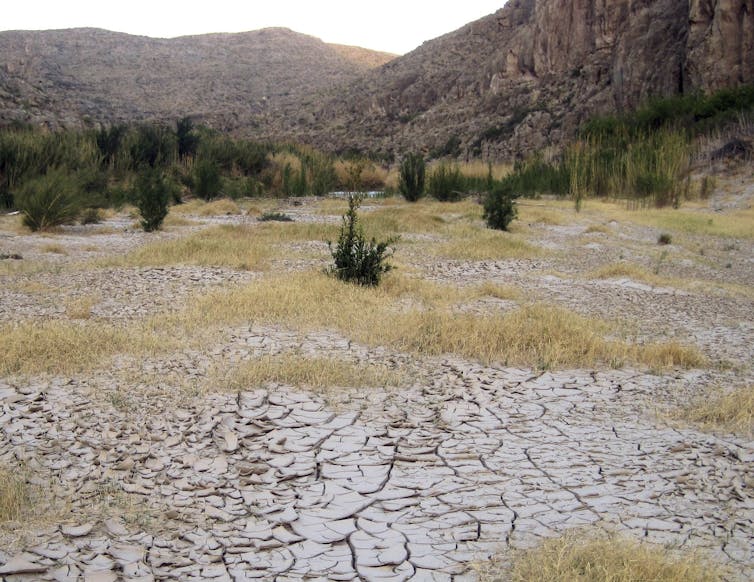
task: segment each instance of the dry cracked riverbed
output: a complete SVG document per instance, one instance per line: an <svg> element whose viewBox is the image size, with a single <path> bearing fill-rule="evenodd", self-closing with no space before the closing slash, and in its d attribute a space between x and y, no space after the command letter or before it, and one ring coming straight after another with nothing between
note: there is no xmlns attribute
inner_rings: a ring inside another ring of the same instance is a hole
<svg viewBox="0 0 754 582"><path fill-rule="evenodd" d="M4 526L0 540L0 576L7 580L298 580L476 580L475 564L559 535L572 528L590 526L681 549L700 548L727 566L731 579L754 579L754 443L749 436L709 431L668 419L673 410L711 387L752 384L754 251L751 237L736 240L676 235L681 241L663 267L668 276L737 285L734 289L657 286L625 278L590 280L583 273L628 255L648 265L657 260L656 228L611 223L609 232L583 236L593 217L587 215L574 224L531 223L526 237L546 249L560 249L532 259L464 261L416 254L409 262L420 276L450 285L492 282L518 285L528 298L554 302L586 314L637 321L637 337L676 338L698 347L711 362L705 369L643 370L639 367L544 370L485 365L455 356L417 356L386 348L367 348L333 331L302 332L268 324L233 327L210 350L181 350L169 357L121 358L86 373L10 376L0 379L0 462L19 469L36 488L37 511L25 522ZM91 317L127 322L178 307L189 298L226 285L242 285L265 274L210 267L98 267L81 261L130 251L152 237L122 230L113 218L101 236L76 226L49 238L3 230L0 252L22 254L25 261L46 260L45 267L5 272L0 305L2 322L65 319L65 300L96 292ZM409 378L401 388L328 387L324 392L273 382L232 391L204 385L218 367L291 352L306 358L327 357L404 372ZM196 218L193 225L170 229L158 237L173 239L207 227L213 220ZM475 311L511 309L511 301L487 299L464 306ZM286 209L299 221L329 220L305 206ZM327 251L314 245L323 256L292 261L294 269L322 265ZM51 242L65 248L65 253L43 251ZM692 257L700 246L708 249L702 261Z"/></svg>

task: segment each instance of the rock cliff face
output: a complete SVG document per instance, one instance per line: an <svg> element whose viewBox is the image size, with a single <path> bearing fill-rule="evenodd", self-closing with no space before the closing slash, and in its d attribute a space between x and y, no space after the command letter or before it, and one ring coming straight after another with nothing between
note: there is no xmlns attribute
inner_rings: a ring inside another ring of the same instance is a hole
<svg viewBox="0 0 754 582"><path fill-rule="evenodd" d="M511 0L496 13L435 40L373 72L315 113L316 122L297 133L318 143L397 151L419 147L463 155L515 155L563 141L588 114L633 108L648 98L754 83L754 1L744 0Z"/></svg>
<svg viewBox="0 0 754 582"><path fill-rule="evenodd" d="M57 125L163 118L191 115L213 126L260 138L293 138L332 150L356 149L398 154L410 149L459 156L511 157L563 142L587 116L635 107L647 98L754 83L754 0L510 0L499 11L432 41L397 59L328 44L281 28L238 35L208 35L167 41L90 30L40 33L0 33L0 122L18 118Z"/></svg>

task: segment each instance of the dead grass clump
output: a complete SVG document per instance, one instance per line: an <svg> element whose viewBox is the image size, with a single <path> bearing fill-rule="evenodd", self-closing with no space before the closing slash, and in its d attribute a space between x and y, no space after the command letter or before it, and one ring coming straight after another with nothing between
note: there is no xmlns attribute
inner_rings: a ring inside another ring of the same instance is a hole
<svg viewBox="0 0 754 582"><path fill-rule="evenodd" d="M521 223L530 224L538 224L554 226L559 226L573 222L573 216L568 217L569 212L572 215L576 212L571 208L562 207L553 201L547 205L524 203L517 204L518 214L518 218Z"/></svg>
<svg viewBox="0 0 754 582"><path fill-rule="evenodd" d="M517 258L533 258L543 255L542 251L528 243L517 234L467 225L455 226L451 231L451 237L448 242L437 245L436 251L438 255L455 260L469 260L473 261L490 260L501 260Z"/></svg>
<svg viewBox="0 0 754 582"><path fill-rule="evenodd" d="M653 370L659 370L678 367L687 369L703 367L707 365L707 360L698 349L692 346L687 346L675 341L660 343L652 343L636 347L638 353L637 360L646 365Z"/></svg>
<svg viewBox="0 0 754 582"><path fill-rule="evenodd" d="M161 337L152 330L131 328L124 329L95 322L74 322L59 320L41 323L35 322L16 323L0 326L0 375L51 373L60 374L72 374L101 364L108 358L117 353L138 353L144 350L157 350L169 343L168 337Z"/></svg>
<svg viewBox="0 0 754 582"><path fill-rule="evenodd" d="M92 316L92 309L100 301L99 297L92 295L85 296L68 299L65 303L65 313L68 318L81 320L88 319Z"/></svg>
<svg viewBox="0 0 754 582"><path fill-rule="evenodd" d="M601 539L575 531L560 538L546 541L540 547L514 554L510 579L516 582L562 581L587 582L631 582L642 581L665 582L714 582L724 579L720 568L711 564L698 555L674 556L664 548L640 543L624 537L612 536L607 539Z"/></svg>
<svg viewBox="0 0 754 582"><path fill-rule="evenodd" d="M11 469L7 466L0 466L0 523L11 521L19 521L29 509L31 505L31 496L28 485L24 479L19 475L18 470Z"/></svg>
<svg viewBox="0 0 754 582"><path fill-rule="evenodd" d="M224 325L246 322L289 326L301 330L334 329L363 344L388 346L424 355L456 354L484 362L496 362L540 368L593 366L600 364L619 366L626 362L636 362L659 368L662 364L681 365L695 361L679 346L667 350L662 346L642 347L604 338L609 330L604 322L585 318L558 307L543 305L527 305L505 315L481 316L454 311L448 307L448 302L464 296L461 291L456 298L429 286L413 287L411 280L399 281L374 289L366 289L344 284L318 273L307 273L264 279L244 287L216 293L198 299L176 324L200 330L214 323ZM418 298L421 305L403 311L395 309L395 298Z"/></svg>
<svg viewBox="0 0 754 582"><path fill-rule="evenodd" d="M180 215L189 215L206 217L217 216L238 215L242 214L242 210L235 201L227 198L222 198L208 202L198 199L192 200L183 204L176 205L171 207L171 212Z"/></svg>
<svg viewBox="0 0 754 582"><path fill-rule="evenodd" d="M50 243L42 246L40 251L53 254L67 255L67 251L62 245L55 243Z"/></svg>
<svg viewBox="0 0 754 582"><path fill-rule="evenodd" d="M480 297L490 297L497 299L511 301L519 301L522 297L522 293L520 289L514 286L510 285L495 284L495 283L488 281L476 286L475 293Z"/></svg>
<svg viewBox="0 0 754 582"><path fill-rule="evenodd" d="M731 391L715 390L701 397L686 407L677 412L676 418L698 425L705 429L712 430L727 430L738 434L749 435L754 434L754 384L737 388Z"/></svg>
<svg viewBox="0 0 754 582"><path fill-rule="evenodd" d="M606 225L600 224L590 225L585 229L584 234L612 234L612 229Z"/></svg>
<svg viewBox="0 0 754 582"><path fill-rule="evenodd" d="M669 283L668 281L650 272L638 265L626 262L619 262L602 266L592 272L587 274L587 278L598 279L611 279L626 278L656 286Z"/></svg>
<svg viewBox="0 0 754 582"><path fill-rule="evenodd" d="M300 354L282 355L256 358L242 364L233 370L225 384L232 391L245 390L268 383L278 383L298 387L320 390L334 388L397 387L405 384L406 376L383 365L375 364L356 364L337 358L307 356Z"/></svg>

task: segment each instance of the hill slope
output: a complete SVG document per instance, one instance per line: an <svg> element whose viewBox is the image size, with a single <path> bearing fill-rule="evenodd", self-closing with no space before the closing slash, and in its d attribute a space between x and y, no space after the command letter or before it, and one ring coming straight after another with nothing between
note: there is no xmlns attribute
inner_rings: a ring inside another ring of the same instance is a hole
<svg viewBox="0 0 754 582"><path fill-rule="evenodd" d="M612 0L510 0L501 10L449 34L425 43L413 52L371 72L313 113L314 121L304 127L289 126L287 131L322 146L335 143L340 146L399 152L413 147L460 155L506 155L523 153L569 137L583 118L595 112L608 112L631 108L650 97L754 83L754 2L750 0L706 0L697 2Z"/></svg>
<svg viewBox="0 0 754 582"><path fill-rule="evenodd" d="M235 34L213 34L172 39L154 39L94 29L74 29L57 31L0 33L0 123L13 120L71 126L79 125L82 121L111 122L153 119L173 119L187 114L222 129L253 128L269 117L284 117L299 109L314 93L352 80L365 71L395 57L384 53L326 44L318 39L283 29L271 29Z"/></svg>

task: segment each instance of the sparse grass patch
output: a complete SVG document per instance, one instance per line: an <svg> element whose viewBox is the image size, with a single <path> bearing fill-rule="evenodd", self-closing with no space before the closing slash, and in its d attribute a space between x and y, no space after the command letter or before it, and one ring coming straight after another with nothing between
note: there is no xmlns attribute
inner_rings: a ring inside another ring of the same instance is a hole
<svg viewBox="0 0 754 582"><path fill-rule="evenodd" d="M245 390L269 383L277 383L319 390L337 388L396 387L404 385L407 379L406 375L379 364L357 364L333 357L315 357L298 354L288 354L276 356L268 356L252 359L234 368L227 379L223 384L232 391Z"/></svg>
<svg viewBox="0 0 754 582"><path fill-rule="evenodd" d="M449 229L451 236L448 242L437 244L434 252L441 256L456 260L500 260L516 258L532 258L544 255L543 251L526 242L519 234L481 228L468 224L463 225L457 225Z"/></svg>
<svg viewBox="0 0 754 582"><path fill-rule="evenodd" d="M383 345L424 355L456 354L484 362L496 362L540 368L606 365L618 366L629 361L650 366L681 365L695 361L681 346L668 351L659 346L638 346L604 338L609 330L604 322L585 318L560 308L544 305L527 305L505 315L482 316L453 312L427 292L423 308L395 311L395 298L406 292L407 282L370 289L344 284L315 272L260 280L244 287L207 295L195 301L185 313L166 317L179 318L169 327L199 330L211 324L226 325L251 321L258 324L283 325L303 330L334 329L365 345Z"/></svg>
<svg viewBox="0 0 754 582"><path fill-rule="evenodd" d="M522 297L522 293L520 289L511 285L496 284L488 281L479 285L475 290L478 295L484 297L491 297L496 299L512 301L519 301Z"/></svg>
<svg viewBox="0 0 754 582"><path fill-rule="evenodd" d="M591 225L585 229L584 234L611 234L614 232L608 226L600 224L595 225Z"/></svg>
<svg viewBox="0 0 754 582"><path fill-rule="evenodd" d="M175 227L190 226L198 224L194 221L181 215L174 215L171 211L165 218L163 222L163 226L168 227Z"/></svg>
<svg viewBox="0 0 754 582"><path fill-rule="evenodd" d="M50 243L42 246L40 250L43 252L54 254L67 255L67 250L60 244L54 243Z"/></svg>
<svg viewBox="0 0 754 582"><path fill-rule="evenodd" d="M186 265L225 267L246 270L260 268L271 255L271 249L257 241L255 237L256 231L246 226L228 226L224 225L211 228L184 238L147 244L123 257L111 257L98 262L102 266L123 266L132 267L177 265L181 264Z"/></svg>
<svg viewBox="0 0 754 582"><path fill-rule="evenodd" d="M754 208L737 209L716 213L706 212L705 207L691 204L679 209L668 208L631 210L626 209L626 204L601 201L590 201L589 210L608 219L648 226L674 234L704 235L727 238L754 238Z"/></svg>
<svg viewBox="0 0 754 582"><path fill-rule="evenodd" d="M52 373L57 374L70 374L89 369L104 362L108 358L118 353L156 351L172 343L169 334L159 335L155 330L132 328L125 329L99 323L59 321L42 322L21 322L0 326L0 375Z"/></svg>
<svg viewBox="0 0 754 582"><path fill-rule="evenodd" d="M183 204L176 205L171 207L171 213L175 213L181 215L189 215L205 217L235 215L239 215L244 212L235 201L226 198L222 198L209 202L199 199L195 199Z"/></svg>
<svg viewBox="0 0 754 582"><path fill-rule="evenodd" d="M744 435L754 435L754 385L746 385L726 392L720 389L712 390L676 413L675 417L698 425L707 430L726 430Z"/></svg>
<svg viewBox="0 0 754 582"><path fill-rule="evenodd" d="M575 217L575 212L572 207L572 205L566 206L561 201L549 201L546 203L519 202L517 205L519 218L520 222L528 224L540 224L554 226L559 226L573 221Z"/></svg>
<svg viewBox="0 0 754 582"><path fill-rule="evenodd" d="M627 262L618 262L605 265L585 275L589 278L596 279L610 279L627 278L632 280L646 283L654 286L667 285L668 281L648 271L642 267L636 264Z"/></svg>
<svg viewBox="0 0 754 582"><path fill-rule="evenodd" d="M664 582L717 582L723 580L723 573L720 567L709 562L700 555L692 553L673 554L663 547L640 543L626 537L614 536L601 538L579 531L568 533L560 538L546 541L539 546L530 550L513 553L510 571L505 578L515 582L565 581L582 582L634 582L641 581ZM489 572L495 568L487 568L488 572L481 571L480 579L484 582L495 580L502 572Z"/></svg>
<svg viewBox="0 0 754 582"><path fill-rule="evenodd" d="M20 521L25 514L29 510L32 503L30 489L23 476L17 469L13 469L5 465L0 465L0 523L11 521Z"/></svg>
<svg viewBox="0 0 754 582"><path fill-rule="evenodd" d="M100 300L99 296L91 295L87 295L87 296L72 298L65 301L65 310L66 316L70 319L79 319L77 320L89 319L92 315L92 309Z"/></svg>

